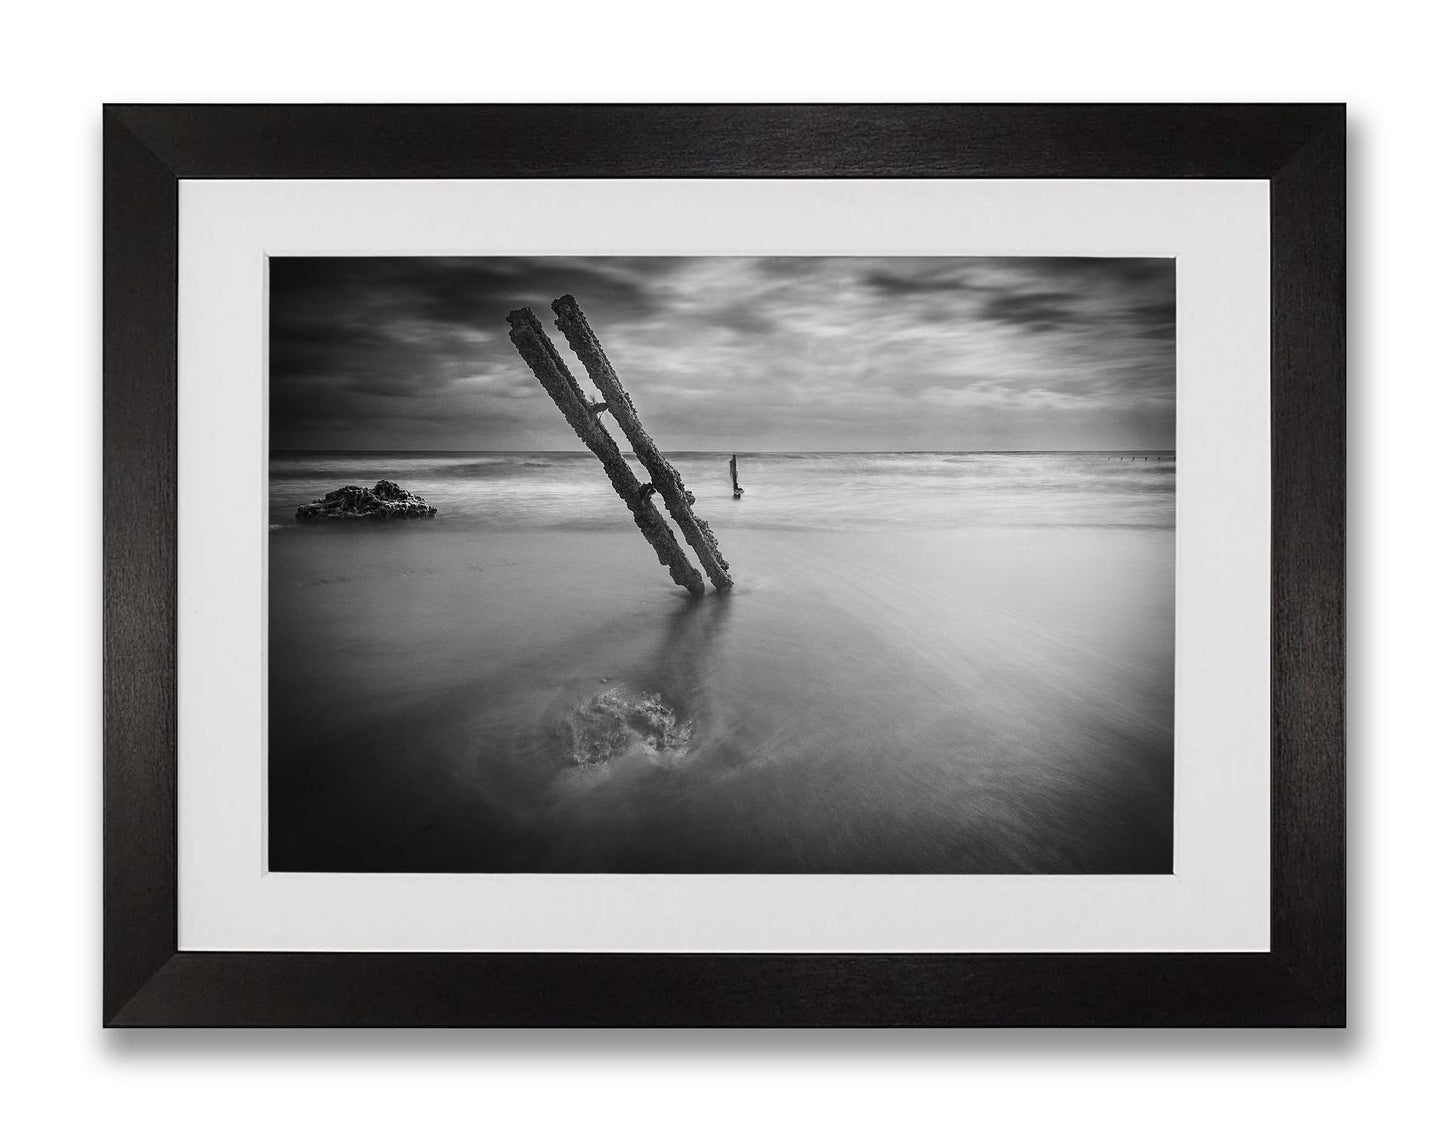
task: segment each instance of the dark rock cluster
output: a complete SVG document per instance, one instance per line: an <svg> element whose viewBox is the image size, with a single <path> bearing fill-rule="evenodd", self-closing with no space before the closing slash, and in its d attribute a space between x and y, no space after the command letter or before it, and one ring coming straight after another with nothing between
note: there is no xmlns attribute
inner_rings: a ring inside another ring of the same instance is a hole
<svg viewBox="0 0 1445 1127"><path fill-rule="evenodd" d="M296 516L297 521L366 519L429 518L435 516L437 509L427 505L423 498L403 489L391 481L379 480L373 488L349 485L333 491L318 499L297 509Z"/></svg>

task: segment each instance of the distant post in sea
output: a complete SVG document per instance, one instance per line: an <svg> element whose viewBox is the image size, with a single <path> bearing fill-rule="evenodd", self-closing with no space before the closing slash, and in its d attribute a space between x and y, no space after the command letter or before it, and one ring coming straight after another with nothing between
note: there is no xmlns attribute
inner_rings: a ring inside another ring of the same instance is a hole
<svg viewBox="0 0 1445 1127"><path fill-rule="evenodd" d="M737 457L735 454L730 457L730 470L732 483L733 495L735 500L740 498L744 492L738 481L737 464Z"/></svg>

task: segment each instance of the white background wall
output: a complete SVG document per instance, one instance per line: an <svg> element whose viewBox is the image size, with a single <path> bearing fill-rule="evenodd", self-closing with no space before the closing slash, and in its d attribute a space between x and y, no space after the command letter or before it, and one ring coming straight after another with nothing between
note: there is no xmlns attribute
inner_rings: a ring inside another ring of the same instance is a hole
<svg viewBox="0 0 1445 1127"><path fill-rule="evenodd" d="M1169 1122L1180 1125L1287 1118L1316 1123L1412 1121L1438 1107L1441 748L1436 716L1440 692L1441 264L1438 41L1417 4L1109 3L802 5L771 3L302 3L132 3L16 6L5 15L3 240L0 464L11 505L0 562L3 597L3 855L7 880L0 1024L3 1106L12 1122L398 1123L453 1119L550 1123L797 1121ZM933 100L1345 100L1350 101L1351 448L1351 1029L1347 1032L713 1032L691 1033L243 1032L103 1033L99 1028L99 104L104 101Z"/></svg>

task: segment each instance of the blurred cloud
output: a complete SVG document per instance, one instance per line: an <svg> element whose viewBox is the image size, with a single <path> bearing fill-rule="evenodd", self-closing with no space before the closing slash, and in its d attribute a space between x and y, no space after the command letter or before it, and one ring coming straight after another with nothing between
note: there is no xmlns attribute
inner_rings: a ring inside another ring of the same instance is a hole
<svg viewBox="0 0 1445 1127"><path fill-rule="evenodd" d="M674 450L880 450L1173 448L1175 415L1174 264L1170 259L995 258L494 258L275 258L271 259L271 442L275 449L572 449L578 443L507 339L506 313L527 304L550 326L549 301L564 292L576 295L659 445ZM586 378L557 333L554 340L579 377Z"/></svg>

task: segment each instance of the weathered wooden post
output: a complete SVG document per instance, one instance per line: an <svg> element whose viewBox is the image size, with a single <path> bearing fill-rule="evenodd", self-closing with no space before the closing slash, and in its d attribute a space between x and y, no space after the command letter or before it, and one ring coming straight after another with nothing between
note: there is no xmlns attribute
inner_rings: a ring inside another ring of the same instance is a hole
<svg viewBox="0 0 1445 1127"><path fill-rule="evenodd" d="M693 513L691 506L695 498L685 487L678 473L661 453L652 439L642 427L631 399L621 383L584 315L571 295L563 295L552 303L557 325L599 389L607 406L630 442L663 499L668 511L699 558L709 578L718 590L728 590L733 582L715 536L707 524Z"/></svg>
<svg viewBox="0 0 1445 1127"><path fill-rule="evenodd" d="M733 493L734 500L740 499L744 491L739 483L737 468L737 457L735 454L730 457L730 469Z"/></svg>
<svg viewBox="0 0 1445 1127"><path fill-rule="evenodd" d="M643 487L625 461L616 443L600 422L598 405L590 404L555 349L537 317L527 307L509 313L510 340L586 446L599 458L614 488L632 513L634 521L655 551L660 562L668 568L675 582L697 596L705 592L704 580L678 544L669 525L650 502L651 486Z"/></svg>

